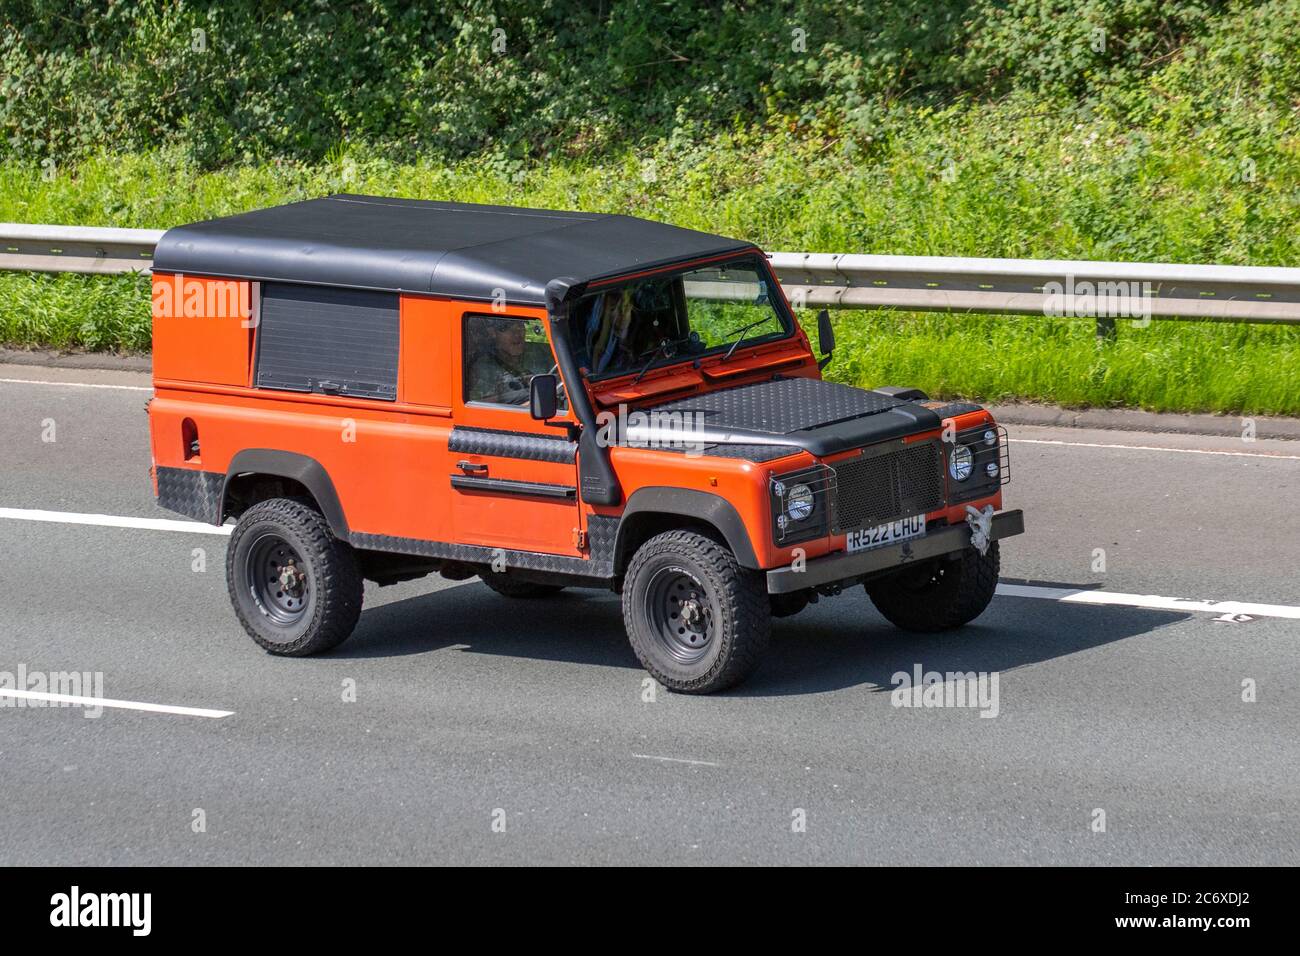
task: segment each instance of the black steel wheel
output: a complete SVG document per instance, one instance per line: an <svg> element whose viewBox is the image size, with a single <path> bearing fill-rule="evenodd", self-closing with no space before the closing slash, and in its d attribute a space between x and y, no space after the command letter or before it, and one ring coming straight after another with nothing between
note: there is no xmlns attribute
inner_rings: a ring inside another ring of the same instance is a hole
<svg viewBox="0 0 1300 956"><path fill-rule="evenodd" d="M227 582L233 607L242 625L257 644L274 655L305 656L326 651L345 641L359 620L364 586L352 547L334 537L324 516L308 500L277 498L256 503L241 515L232 533L227 553Z"/></svg>
<svg viewBox="0 0 1300 956"><path fill-rule="evenodd" d="M683 665L692 665L707 655L715 637L719 613L714 599L695 575L683 567L669 565L656 569L646 587L645 608L650 634L662 651Z"/></svg>
<svg viewBox="0 0 1300 956"><path fill-rule="evenodd" d="M247 584L260 611L279 628L289 631L299 622L306 612L310 594L304 562L293 546L276 532L266 531L251 545L245 564Z"/></svg>
<svg viewBox="0 0 1300 956"><path fill-rule="evenodd" d="M655 535L635 552L624 575L623 600L624 621L631 645L645 669L670 690L686 693L709 693L740 684L760 663L770 635L771 612L761 572L741 567L727 546L695 531L677 530Z"/></svg>

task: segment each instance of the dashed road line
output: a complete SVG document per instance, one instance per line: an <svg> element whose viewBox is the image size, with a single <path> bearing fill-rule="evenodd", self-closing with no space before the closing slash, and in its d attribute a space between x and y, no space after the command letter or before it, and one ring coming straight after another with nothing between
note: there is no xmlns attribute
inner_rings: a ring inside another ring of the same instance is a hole
<svg viewBox="0 0 1300 956"><path fill-rule="evenodd" d="M1147 609L1220 614L1243 614L1255 617L1268 617L1300 619L1300 607L1283 605L1230 601L1187 600L1182 598L1081 589L1075 589L1013 584L998 584L996 592L1000 596L1043 599L1066 603L1119 606Z"/></svg>
<svg viewBox="0 0 1300 956"><path fill-rule="evenodd" d="M152 386L135 386L100 383L90 383L4 378L0 378L0 383L51 386L59 386L83 388L153 392Z"/></svg>
<svg viewBox="0 0 1300 956"><path fill-rule="evenodd" d="M1060 440L1012 438L1009 442L1016 443L1076 447L1135 450L1240 457L1248 457L1284 460L1300 460L1300 456L1292 455L1273 454L1264 452L1248 452L1202 449L1178 448L1163 446L1134 445L1114 443L1075 442Z"/></svg>
<svg viewBox="0 0 1300 956"><path fill-rule="evenodd" d="M23 690L12 688L0 688L0 697L55 703L61 703L93 708L112 708L184 716L191 716L209 718L221 718L233 715L232 711L101 698Z"/></svg>
<svg viewBox="0 0 1300 956"><path fill-rule="evenodd" d="M35 509L0 508L0 517L16 520L86 525L206 534L229 536L234 526L215 526L192 521L97 514L60 512Z"/></svg>
<svg viewBox="0 0 1300 956"><path fill-rule="evenodd" d="M709 761L645 754L635 753L631 755L635 758L675 763L679 763L696 766L701 766L720 767L721 765L717 763Z"/></svg>

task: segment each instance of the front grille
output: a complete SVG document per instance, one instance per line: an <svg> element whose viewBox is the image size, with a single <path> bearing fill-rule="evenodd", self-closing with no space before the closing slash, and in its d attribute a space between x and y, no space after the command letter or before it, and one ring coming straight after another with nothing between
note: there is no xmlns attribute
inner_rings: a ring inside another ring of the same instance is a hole
<svg viewBox="0 0 1300 956"><path fill-rule="evenodd" d="M943 456L937 441L896 443L864 449L862 456L835 463L836 485L833 531L837 533L935 510L944 504L944 473Z"/></svg>

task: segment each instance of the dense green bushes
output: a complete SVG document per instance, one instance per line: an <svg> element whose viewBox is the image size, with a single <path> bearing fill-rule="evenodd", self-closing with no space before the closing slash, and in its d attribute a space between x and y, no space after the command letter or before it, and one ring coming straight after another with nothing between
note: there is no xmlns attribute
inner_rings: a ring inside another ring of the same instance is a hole
<svg viewBox="0 0 1300 956"><path fill-rule="evenodd" d="M178 143L202 165L278 157L317 160L339 148L376 150L393 159L457 157L487 151L525 158L555 149L573 156L657 139L684 125L709 132L781 117L804 128L874 143L893 129L900 111L1027 90L1063 106L1093 105L1141 113L1161 109L1141 81L1170 62L1188 41L1214 34L1213 52L1192 69L1219 71L1253 95L1272 91L1284 102L1298 89L1294 3L1270 3L1251 37L1240 31L1255 18L1245 6L1228 16L1211 0L902 0L898 2L645 0L465 0L440 6L379 0L357 2L225 0L215 3L70 0L0 0L0 149L16 157L65 165L96 149L137 150ZM1215 88L1215 78L1192 74L1193 84Z"/></svg>
<svg viewBox="0 0 1300 956"><path fill-rule="evenodd" d="M905 1L881 5L805 0L777 4L474 2L435 14L391 3L285 4L108 4L0 0L0 220L156 227L339 191L626 212L751 239L768 249L1300 265L1300 134L1300 0L1230 4L1128 0ZM1121 323L1118 343L1098 346L1090 321L845 313L833 375L848 381L914 383L933 394L1300 415L1300 329L1157 322L1143 330ZM138 279L0 274L0 344L138 350L149 347L147 289Z"/></svg>

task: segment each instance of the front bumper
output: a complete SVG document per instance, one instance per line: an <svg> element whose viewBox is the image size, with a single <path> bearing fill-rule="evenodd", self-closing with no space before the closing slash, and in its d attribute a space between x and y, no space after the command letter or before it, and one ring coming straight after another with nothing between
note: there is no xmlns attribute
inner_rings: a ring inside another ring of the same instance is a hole
<svg viewBox="0 0 1300 956"><path fill-rule="evenodd" d="M839 553L810 560L799 570L789 566L766 571L767 591L773 594L787 593L855 578L874 572L961 551L971 546L971 528L966 523L940 528L921 537L851 554ZM1021 534L1024 530L1023 512L1018 509L1000 512L992 517L990 541Z"/></svg>

